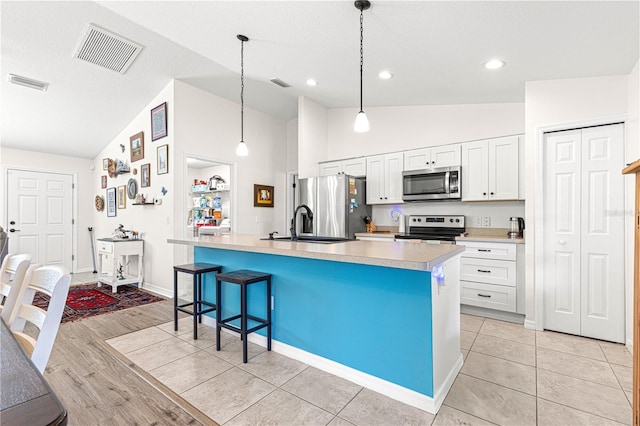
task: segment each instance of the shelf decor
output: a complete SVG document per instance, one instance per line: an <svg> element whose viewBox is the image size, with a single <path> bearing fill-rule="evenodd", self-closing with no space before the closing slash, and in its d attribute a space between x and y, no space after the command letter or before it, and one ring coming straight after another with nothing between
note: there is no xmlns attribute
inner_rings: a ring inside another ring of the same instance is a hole
<svg viewBox="0 0 640 426"><path fill-rule="evenodd" d="M167 122L167 111L166 113L167 103L165 102L160 105L156 107L151 110L151 125L152 141L154 141L167 136L168 135Z"/></svg>
<svg viewBox="0 0 640 426"><path fill-rule="evenodd" d="M274 202L274 187L265 185L254 184L254 207L274 207L273 200Z"/></svg>
<svg viewBox="0 0 640 426"><path fill-rule="evenodd" d="M132 163L136 161L142 160L144 157L144 132L140 132L130 137L130 154Z"/></svg>
<svg viewBox="0 0 640 426"><path fill-rule="evenodd" d="M169 166L168 165L168 144L157 147L157 175L167 174Z"/></svg>
<svg viewBox="0 0 640 426"><path fill-rule="evenodd" d="M106 190L107 208L107 216L110 217L115 217L117 213L116 210L116 189L115 187L111 187Z"/></svg>

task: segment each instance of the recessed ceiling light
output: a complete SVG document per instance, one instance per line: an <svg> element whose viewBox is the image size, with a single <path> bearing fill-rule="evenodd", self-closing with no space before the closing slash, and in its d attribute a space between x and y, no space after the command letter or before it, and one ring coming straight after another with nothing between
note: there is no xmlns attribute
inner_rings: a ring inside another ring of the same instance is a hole
<svg viewBox="0 0 640 426"><path fill-rule="evenodd" d="M21 76L14 74L8 74L8 80L10 83L33 89L41 91L46 91L48 87L48 83Z"/></svg>
<svg viewBox="0 0 640 426"><path fill-rule="evenodd" d="M306 80L306 84L310 86L315 86L319 83L314 79L311 78Z"/></svg>
<svg viewBox="0 0 640 426"><path fill-rule="evenodd" d="M504 67L506 63L504 61L496 59L494 59L485 63L485 68L490 69L498 69Z"/></svg>
<svg viewBox="0 0 640 426"><path fill-rule="evenodd" d="M381 71L379 74L379 78L384 79L389 79L393 77L393 75L391 72L387 71Z"/></svg>

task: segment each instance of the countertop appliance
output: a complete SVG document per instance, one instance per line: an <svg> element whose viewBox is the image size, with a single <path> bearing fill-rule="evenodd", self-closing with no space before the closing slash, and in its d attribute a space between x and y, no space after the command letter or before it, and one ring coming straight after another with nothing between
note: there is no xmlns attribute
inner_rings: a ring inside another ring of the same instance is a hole
<svg viewBox="0 0 640 426"><path fill-rule="evenodd" d="M523 238L523 234L525 227L524 219L521 217L510 217L509 224L510 225L508 235L509 238Z"/></svg>
<svg viewBox="0 0 640 426"><path fill-rule="evenodd" d="M413 240L418 239L427 242L434 242L455 244L455 238L465 232L465 217L457 215L444 215L440 216L426 215L410 215L407 220L406 227L406 232L395 235L396 240Z"/></svg>
<svg viewBox="0 0 640 426"><path fill-rule="evenodd" d="M366 232L364 217L371 216L371 208L365 204L365 179L347 175L325 176L299 179L300 199L300 205L306 205L312 211L311 220L306 209L298 210L301 216L297 222L296 234L302 236L333 237L355 239L355 233Z"/></svg>
<svg viewBox="0 0 640 426"><path fill-rule="evenodd" d="M461 194L460 184L461 180L461 167L443 167L439 168L418 170L412 170L403 172L403 201L421 201L444 200L461 200Z"/></svg>

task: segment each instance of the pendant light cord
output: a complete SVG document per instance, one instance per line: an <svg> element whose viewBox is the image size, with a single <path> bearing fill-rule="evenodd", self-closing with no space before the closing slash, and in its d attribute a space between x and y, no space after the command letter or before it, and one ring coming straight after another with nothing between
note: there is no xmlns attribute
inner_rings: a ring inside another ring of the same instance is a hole
<svg viewBox="0 0 640 426"><path fill-rule="evenodd" d="M243 131L244 126L243 122L244 110L244 65L243 61L244 55L243 50L244 46L244 42L245 41L241 40L241 92L240 96L241 100L241 142L244 142Z"/></svg>
<svg viewBox="0 0 640 426"><path fill-rule="evenodd" d="M361 8L360 19L360 108L360 112L364 111L363 110L363 11Z"/></svg>

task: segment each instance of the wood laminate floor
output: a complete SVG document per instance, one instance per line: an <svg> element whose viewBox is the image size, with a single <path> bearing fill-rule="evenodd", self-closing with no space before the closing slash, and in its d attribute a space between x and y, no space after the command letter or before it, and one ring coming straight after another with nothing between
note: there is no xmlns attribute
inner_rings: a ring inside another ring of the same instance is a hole
<svg viewBox="0 0 640 426"><path fill-rule="evenodd" d="M171 302L167 300L61 325L55 345L44 376L58 396L68 412L69 425L161 425L165 424L196 425L201 424L153 387L108 353L100 346L102 341L173 320Z"/></svg>

